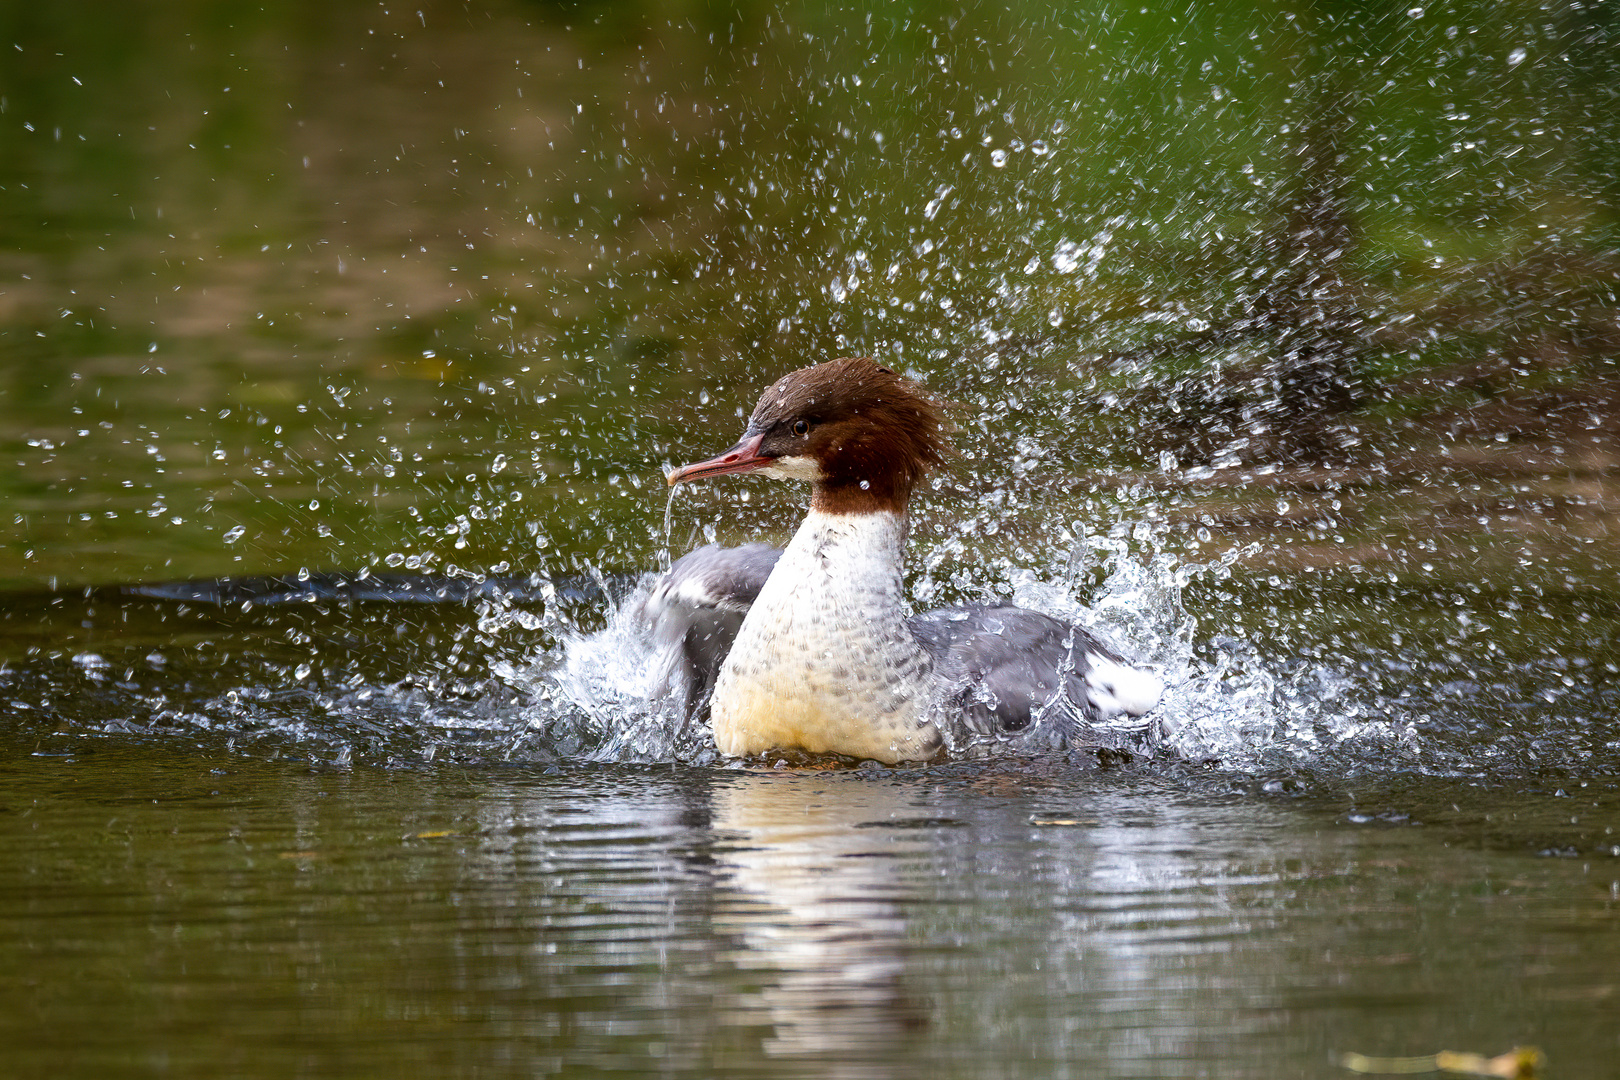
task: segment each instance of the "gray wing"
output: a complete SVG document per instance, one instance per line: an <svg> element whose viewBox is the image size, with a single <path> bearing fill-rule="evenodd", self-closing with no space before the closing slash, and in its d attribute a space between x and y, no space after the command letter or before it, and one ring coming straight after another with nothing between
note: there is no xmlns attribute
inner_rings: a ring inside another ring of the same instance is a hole
<svg viewBox="0 0 1620 1080"><path fill-rule="evenodd" d="M915 636L933 658L951 698L946 707L955 707L968 733L1011 737L1030 731L1052 705L1068 705L1055 711L1059 729L1049 734L1062 739L1079 733L1077 723L1092 725L1122 714L1136 716L1149 711L1159 700L1163 685L1151 673L1135 668L1084 630L1035 611L1007 605L967 605L942 609L912 618L909 623Z"/></svg>
<svg viewBox="0 0 1620 1080"><path fill-rule="evenodd" d="M705 707L721 665L732 646L745 615L782 554L780 550L761 542L730 548L710 544L679 558L653 585L641 603L639 613L648 632L653 635L666 662L665 693L682 698L687 715L695 716Z"/></svg>

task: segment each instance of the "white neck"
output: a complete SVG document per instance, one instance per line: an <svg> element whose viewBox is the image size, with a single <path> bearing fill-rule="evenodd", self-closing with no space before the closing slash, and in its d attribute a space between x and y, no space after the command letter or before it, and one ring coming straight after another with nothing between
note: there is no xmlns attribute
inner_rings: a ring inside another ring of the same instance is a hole
<svg viewBox="0 0 1620 1080"><path fill-rule="evenodd" d="M716 741L722 753L744 755L795 747L814 753L836 753L888 761L928 759L939 750L940 736L926 718L932 663L907 626L903 598L902 563L907 524L904 513L831 514L811 509L751 607L718 676L710 707Z"/></svg>

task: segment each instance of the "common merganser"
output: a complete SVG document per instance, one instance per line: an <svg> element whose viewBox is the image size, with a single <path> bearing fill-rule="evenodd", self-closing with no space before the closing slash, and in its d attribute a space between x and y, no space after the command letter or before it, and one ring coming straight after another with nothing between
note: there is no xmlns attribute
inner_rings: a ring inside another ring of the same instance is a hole
<svg viewBox="0 0 1620 1080"><path fill-rule="evenodd" d="M764 391L738 444L715 457L676 468L667 477L670 485L723 474L756 473L812 485L809 512L784 552L759 543L730 548L708 545L680 558L653 586L638 607L647 629L677 656L673 674L691 714L708 707L716 746L723 754L739 756L794 750L897 762L936 760L963 746L1028 741L1032 747L1082 742L1091 725L1117 715L1141 716L1158 704L1163 684L1081 630L1044 614L1005 604L961 605L907 618L902 578L908 502L918 481L945 458L940 406L912 384L868 358L842 358L792 372Z"/></svg>

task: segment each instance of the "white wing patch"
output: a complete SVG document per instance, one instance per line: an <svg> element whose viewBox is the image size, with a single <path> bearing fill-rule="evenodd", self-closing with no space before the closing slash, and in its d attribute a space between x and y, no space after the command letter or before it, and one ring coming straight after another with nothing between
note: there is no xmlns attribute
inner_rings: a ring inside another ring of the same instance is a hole
<svg viewBox="0 0 1620 1080"><path fill-rule="evenodd" d="M1147 671L1114 661L1094 651L1087 656L1089 667L1085 676L1088 699L1102 719L1120 715L1140 716L1154 708L1159 702L1165 687L1158 677Z"/></svg>

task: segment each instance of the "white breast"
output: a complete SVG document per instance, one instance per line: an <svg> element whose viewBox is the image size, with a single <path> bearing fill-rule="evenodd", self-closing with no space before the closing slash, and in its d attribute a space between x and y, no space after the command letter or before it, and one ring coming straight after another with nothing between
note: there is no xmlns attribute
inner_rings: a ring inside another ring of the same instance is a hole
<svg viewBox="0 0 1620 1080"><path fill-rule="evenodd" d="M837 753L891 762L932 758L940 749L940 735L925 718L932 663L906 625L902 596L901 558L906 532L905 516L886 512L840 515L811 510L745 617L737 638L720 671L710 706L717 747L725 754L744 755L797 747L813 753Z"/></svg>

